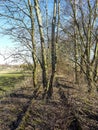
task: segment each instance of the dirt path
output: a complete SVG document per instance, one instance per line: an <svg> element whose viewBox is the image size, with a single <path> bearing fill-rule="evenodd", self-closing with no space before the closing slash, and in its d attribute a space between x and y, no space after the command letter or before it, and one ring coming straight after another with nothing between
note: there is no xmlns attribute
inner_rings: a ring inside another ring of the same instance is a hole
<svg viewBox="0 0 98 130"><path fill-rule="evenodd" d="M32 87L25 87L23 90L23 88L16 91L12 93L8 96L7 96L0 100L0 130L15 130L17 128L21 121L27 110L29 105L30 105L30 102L32 98Z"/></svg>

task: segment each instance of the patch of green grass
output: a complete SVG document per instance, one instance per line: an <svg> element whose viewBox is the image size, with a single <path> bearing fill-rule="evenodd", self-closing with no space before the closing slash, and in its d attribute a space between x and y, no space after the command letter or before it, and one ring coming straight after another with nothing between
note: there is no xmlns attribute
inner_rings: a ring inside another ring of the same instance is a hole
<svg viewBox="0 0 98 130"><path fill-rule="evenodd" d="M0 95L4 92L10 91L10 90L14 88L15 84L19 82L24 79L24 75L23 74L18 72L19 73L15 72L17 73L4 73L0 74Z"/></svg>

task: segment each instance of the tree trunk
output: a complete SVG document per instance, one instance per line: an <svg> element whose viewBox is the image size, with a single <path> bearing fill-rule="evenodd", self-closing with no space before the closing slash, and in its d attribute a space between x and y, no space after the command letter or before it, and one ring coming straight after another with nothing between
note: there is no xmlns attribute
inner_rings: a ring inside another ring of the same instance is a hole
<svg viewBox="0 0 98 130"><path fill-rule="evenodd" d="M92 66L90 60L91 50L90 52L91 46L91 35L92 37L91 31L92 28L91 25L92 27L91 22L92 17L91 19L92 15L92 11L91 7L90 2L91 1L87 0L88 7L89 11L89 15L87 16L89 16L89 20L87 26L88 24L87 32L87 36L86 49L86 73L88 85L88 92L91 93L94 88L93 87L93 75Z"/></svg>
<svg viewBox="0 0 98 130"><path fill-rule="evenodd" d="M73 6L74 14L74 51L75 65L75 83L78 83L78 63L77 65L78 59L78 49L77 36L78 35L77 32L77 28L76 24L77 14L76 4L76 0L74 0Z"/></svg>
<svg viewBox="0 0 98 130"><path fill-rule="evenodd" d="M43 82L42 80L43 84L43 88L46 89L47 87L47 69L46 56L45 47L44 43L45 45L44 41L45 43L43 29L42 20L41 13L38 0L34 0L36 14L38 23L40 36L41 48L42 64L42 78Z"/></svg>
<svg viewBox="0 0 98 130"><path fill-rule="evenodd" d="M37 76L36 71L37 67L36 69L37 65L35 64L37 64L36 51L36 46L34 36L34 18L33 9L31 3L31 2L32 1L28 0L29 10L31 22L31 35L32 47L32 51L33 65L33 73L32 71L33 75L33 85L35 89L37 85Z"/></svg>
<svg viewBox="0 0 98 130"><path fill-rule="evenodd" d="M51 98L53 91L53 82L56 70L56 48L55 37L55 33L56 19L56 12L57 4L57 0L54 0L54 9L53 13L52 26L52 36L51 41L52 39L51 44L51 58L52 70L50 79L49 86L47 94L48 98Z"/></svg>

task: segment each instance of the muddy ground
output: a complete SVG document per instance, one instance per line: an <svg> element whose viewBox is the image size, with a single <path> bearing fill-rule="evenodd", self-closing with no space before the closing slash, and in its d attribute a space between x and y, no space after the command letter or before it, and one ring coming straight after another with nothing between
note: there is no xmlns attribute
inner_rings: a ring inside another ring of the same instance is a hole
<svg viewBox="0 0 98 130"><path fill-rule="evenodd" d="M6 95L0 99L0 130L98 130L98 99L97 95L87 95L86 92L83 92L83 88L80 92L79 86L73 84L63 79L61 80L60 78L60 82L55 84L54 88L54 92L53 96L51 100L42 100L42 92L40 89L39 91L38 97L35 99L33 96L33 90L32 85L28 84L19 88L16 90L7 95Z"/></svg>

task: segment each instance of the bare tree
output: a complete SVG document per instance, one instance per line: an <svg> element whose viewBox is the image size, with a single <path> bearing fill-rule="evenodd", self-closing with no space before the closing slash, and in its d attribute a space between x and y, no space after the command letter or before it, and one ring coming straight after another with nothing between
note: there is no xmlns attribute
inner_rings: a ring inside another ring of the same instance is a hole
<svg viewBox="0 0 98 130"><path fill-rule="evenodd" d="M19 43L19 42L24 45L26 50L26 47L31 54L32 56L31 60L32 58L33 64L32 68L33 78L33 87L36 87L37 83L36 69L37 65L37 59L38 61L36 54L36 47L34 35L35 35L34 28L35 24L34 26L34 12L33 7L30 0L27 1L27 2L24 0L20 2L11 0L10 1L6 0L8 1L1 1L0 4L1 5L0 16L0 17L5 20L2 21L5 21L7 26L5 26L4 30L4 34L9 35ZM20 56L19 52L17 55L19 54ZM4 11L1 10L3 9ZM14 54L15 56L15 53ZM22 57L22 54L21 55Z"/></svg>
<svg viewBox="0 0 98 130"><path fill-rule="evenodd" d="M49 84L48 93L47 91L48 94L49 99L52 95L53 91L53 82L56 70L56 57L57 59L56 54L56 47L55 34L56 20L56 16L57 4L57 0L54 0L54 9L53 13L52 26L52 31L51 35L52 33L51 44L51 58L52 70Z"/></svg>
<svg viewBox="0 0 98 130"><path fill-rule="evenodd" d="M77 38L77 34L78 36L77 31L76 23L77 15L77 11L76 4L76 0L74 0L74 2L71 1L71 4L73 12L74 24L74 52L75 66L75 82L78 83L78 64L77 66L78 58L78 45L77 41L78 43Z"/></svg>
<svg viewBox="0 0 98 130"><path fill-rule="evenodd" d="M34 4L37 18L39 29L40 36L41 48L42 64L42 67L41 65L42 69L42 77L44 90L45 92L47 88L47 67L46 58L45 45L45 40L43 30L43 26L41 12L39 4L39 1L38 0L34 0Z"/></svg>
<svg viewBox="0 0 98 130"><path fill-rule="evenodd" d="M33 68L33 84L36 89L37 81L37 76L36 71L37 67L36 69L37 66L37 63L36 50L35 38L34 33L35 33L34 30L34 8L33 10L32 5L30 1L31 0L28 0L29 10L31 22L31 33L32 47L33 47L32 51L33 65L34 63Z"/></svg>
<svg viewBox="0 0 98 130"><path fill-rule="evenodd" d="M80 41L81 44L79 46L79 42L76 46L77 48L81 50L79 56L80 54L80 63L79 61L78 63L79 59L77 56L78 61L76 60L75 59L75 64L79 65L80 66L82 71L85 75L87 80L88 86L88 92L93 92L91 91L95 90L95 84L93 78L94 80L94 72L96 73L95 69L94 71L94 68L97 68L93 65L97 63L94 62L92 63L94 57L96 57L96 46L97 47L96 41L94 37L93 32L96 27L96 20L97 16L96 13L97 5L97 1L95 0L93 3L93 4L88 0L83 3L81 0L79 1L78 1L76 5L78 9L78 12L81 17L81 18L82 23L80 23L79 18L77 18L76 14L76 10L75 10L73 2L71 0L70 3L72 8L74 23L75 21L75 27L78 32L77 31L76 35ZM84 3L85 5L88 11L85 11L84 6L83 8ZM92 59L92 52L93 51L93 57ZM94 51L91 49L94 48L95 51ZM76 52L75 55L77 55ZM75 39L76 41L76 38Z"/></svg>

